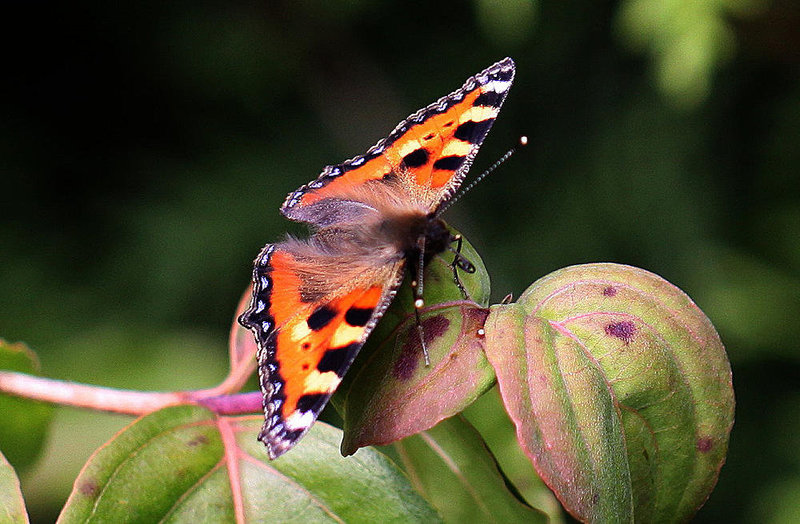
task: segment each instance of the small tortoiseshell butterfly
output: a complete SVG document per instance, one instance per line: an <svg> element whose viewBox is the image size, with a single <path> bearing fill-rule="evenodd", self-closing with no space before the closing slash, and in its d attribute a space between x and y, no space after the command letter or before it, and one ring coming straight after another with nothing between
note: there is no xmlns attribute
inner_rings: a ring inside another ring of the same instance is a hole
<svg viewBox="0 0 800 524"><path fill-rule="evenodd" d="M309 239L288 238L282 242L265 246L254 262L252 301L238 321L254 333L258 348L257 359L266 420L258 439L265 443L273 460L289 450L309 429L334 392L368 336L389 305L403 279L406 260L413 275L418 272L417 267L448 248L455 239L436 213L458 190L478 150L496 118L514 78L515 66L509 57L473 76L459 89L404 119L388 136L361 155L337 165L327 166L316 179L290 194L279 211L287 218L308 224L313 231Z"/></svg>

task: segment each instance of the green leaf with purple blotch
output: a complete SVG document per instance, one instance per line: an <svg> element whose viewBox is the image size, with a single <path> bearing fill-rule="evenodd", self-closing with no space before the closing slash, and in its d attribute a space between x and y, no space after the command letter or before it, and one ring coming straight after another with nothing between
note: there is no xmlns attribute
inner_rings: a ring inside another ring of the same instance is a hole
<svg viewBox="0 0 800 524"><path fill-rule="evenodd" d="M592 264L561 269L539 280L520 297L518 303L493 307L486 323L485 351L496 372L504 403L516 427L518 440L539 473L574 517L586 522L667 522L687 520L702 505L712 490L725 457L733 419L734 401L729 363L719 337L707 317L682 291L654 274L635 268L612 264Z"/></svg>
<svg viewBox="0 0 800 524"><path fill-rule="evenodd" d="M451 265L453 253L437 255L426 267L424 283L425 308L421 314L421 325L430 361L426 366L413 306L413 293L408 281L400 288L395 301L370 337L368 342L334 398L334 402L343 415L345 436L341 451L347 455L364 446L387 444L433 427L439 422L460 412L494 383L494 374L483 352L481 328L488 312L482 306L488 302L489 282L485 267L473 248L465 240L461 252L477 269L472 274L459 270L459 277L471 300L465 300L455 282Z"/></svg>
<svg viewBox="0 0 800 524"><path fill-rule="evenodd" d="M387 458L375 450L362 450L357 456L345 459L336 453L342 432L319 421L293 451L274 461L269 461L265 447L255 439L263 422L262 416L220 417L199 406L183 405L163 409L138 419L93 454L81 472L59 519L61 523L84 522L396 522L438 522L439 516L412 488L407 477Z"/></svg>
<svg viewBox="0 0 800 524"><path fill-rule="evenodd" d="M344 417L345 438L342 444L342 454L349 455L362 446L387 444L433 427L441 421L462 411L494 383L494 374L483 352L483 337L479 334L488 313L485 309L466 303L427 310L421 321L431 365L425 365L416 324L410 319L400 326L398 336L387 339L360 370L346 398Z"/></svg>

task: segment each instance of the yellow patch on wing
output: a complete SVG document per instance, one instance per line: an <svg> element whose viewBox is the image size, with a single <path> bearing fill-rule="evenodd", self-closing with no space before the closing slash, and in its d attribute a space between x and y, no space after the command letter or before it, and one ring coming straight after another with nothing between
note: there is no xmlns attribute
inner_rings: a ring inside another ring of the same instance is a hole
<svg viewBox="0 0 800 524"><path fill-rule="evenodd" d="M305 379L303 383L304 387L304 394L313 393L326 393L333 392L339 384L341 380L335 372L329 372L321 373L314 369Z"/></svg>
<svg viewBox="0 0 800 524"><path fill-rule="evenodd" d="M480 122L486 120L496 118L499 112L499 109L491 106L474 106L462 114L458 122L462 123L471 120Z"/></svg>
<svg viewBox="0 0 800 524"><path fill-rule="evenodd" d="M308 326L306 322L296 322L291 328L289 335L291 340L298 343L312 334L312 330Z"/></svg>
<svg viewBox="0 0 800 524"><path fill-rule="evenodd" d="M440 156L444 157L449 156L467 156L472 148L472 146L469 142L453 139L445 145L441 152Z"/></svg>
<svg viewBox="0 0 800 524"><path fill-rule="evenodd" d="M397 157L397 158L401 159L407 155L423 147L419 140L415 139L411 139L398 144L397 148L393 151Z"/></svg>
<svg viewBox="0 0 800 524"><path fill-rule="evenodd" d="M360 342L360 339L364 333L364 327L359 327L349 326L346 322L339 325L332 336L330 343L331 347L340 347Z"/></svg>

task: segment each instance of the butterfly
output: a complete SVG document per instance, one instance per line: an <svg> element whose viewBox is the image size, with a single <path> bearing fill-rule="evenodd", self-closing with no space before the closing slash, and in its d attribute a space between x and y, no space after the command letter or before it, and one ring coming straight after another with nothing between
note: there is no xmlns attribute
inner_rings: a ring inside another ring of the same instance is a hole
<svg viewBox="0 0 800 524"><path fill-rule="evenodd" d="M393 299L408 267L413 277L433 255L444 252L457 239L438 216L438 211L453 197L496 118L514 78L515 63L507 57L468 79L459 89L410 115L364 154L338 164L325 167L317 178L288 195L280 210L286 218L308 224L311 230L309 239L292 238L265 246L254 261L251 302L238 321L255 335L260 386L262 391L265 422L258 438L266 445L270 458L275 459L293 447L311 427L341 381L365 341Z"/></svg>

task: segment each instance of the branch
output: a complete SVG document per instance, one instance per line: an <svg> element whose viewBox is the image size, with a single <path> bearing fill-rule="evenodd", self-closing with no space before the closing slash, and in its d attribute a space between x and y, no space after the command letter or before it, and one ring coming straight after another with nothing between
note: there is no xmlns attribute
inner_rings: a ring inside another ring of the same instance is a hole
<svg viewBox="0 0 800 524"><path fill-rule="evenodd" d="M218 414L237 414L257 412L261 410L261 396L259 392L228 395L220 394L220 390L227 389L225 383L212 389L169 392L146 392L102 387L44 378L17 372L0 371L0 392L28 399L69 406L139 416L172 405L192 403L203 405Z"/></svg>

